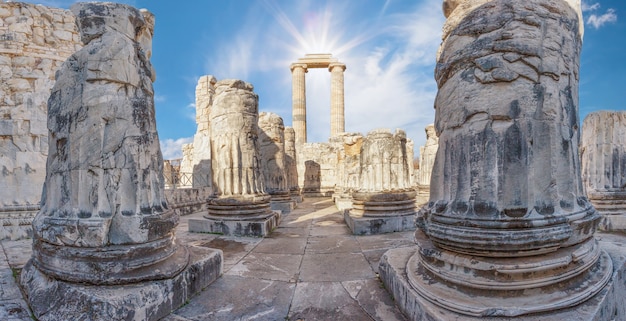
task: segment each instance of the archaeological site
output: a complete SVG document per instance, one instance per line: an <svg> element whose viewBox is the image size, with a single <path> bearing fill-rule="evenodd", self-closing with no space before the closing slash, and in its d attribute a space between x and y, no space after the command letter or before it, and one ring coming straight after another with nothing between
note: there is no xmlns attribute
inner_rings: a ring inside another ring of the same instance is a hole
<svg viewBox="0 0 626 321"><path fill-rule="evenodd" d="M346 132L346 85L351 68L362 68L329 53L308 53L283 66L291 75L291 116L270 112L251 81L205 75L197 79L195 90L195 133L180 151L181 159L164 159L157 130L155 82L159 71L152 65L153 39L159 38L159 17L148 10L111 2L75 2L69 10L22 2L0 2L0 243L4 252L0 264L0 320L484 320L543 320L626 321L626 114L622 111L595 111L579 119L580 58L584 29L581 0L443 0L441 13L445 18L434 73L436 83L435 116L423 130L424 146L402 128L388 128L383 118L379 127L363 132ZM323 69L330 80L330 131L325 142L307 141L307 116L316 106L307 105L307 74L310 69Z"/></svg>

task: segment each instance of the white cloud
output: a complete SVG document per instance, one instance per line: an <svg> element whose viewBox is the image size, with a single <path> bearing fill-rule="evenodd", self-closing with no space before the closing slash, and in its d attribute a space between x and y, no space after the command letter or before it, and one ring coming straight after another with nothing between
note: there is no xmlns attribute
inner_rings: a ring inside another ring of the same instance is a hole
<svg viewBox="0 0 626 321"><path fill-rule="evenodd" d="M280 7L276 2L269 0L263 2L262 10L267 11L267 15L259 14L259 8L253 6L250 10L255 10L253 15L248 13L245 25L233 31L237 36L214 40L212 47L220 51L207 58L207 71L219 78L238 78L252 82L260 96L260 110L276 112L283 117L287 126L291 126L291 77L289 65L305 54L324 52L330 53L348 66L345 75L345 118L347 131L365 133L377 128L401 128L407 131L407 135L416 142L416 149L425 142L424 127L434 121L433 103L436 89L433 73L444 17L441 11L441 0L425 0L415 4L411 10L399 11L388 0L363 16L352 14L359 11L349 5L358 6L359 2L329 2L328 8L314 1L282 2ZM330 75L327 69L310 69L306 76L308 141L327 141L330 130Z"/></svg>
<svg viewBox="0 0 626 321"><path fill-rule="evenodd" d="M600 4L599 3L589 4L585 2L582 2L581 7L583 12L592 11L596 10L600 8Z"/></svg>
<svg viewBox="0 0 626 321"><path fill-rule="evenodd" d="M615 10L610 8L610 10L609 8L605 14L599 15L593 14L589 16L586 22L587 25L591 25L592 26L596 29L598 29L608 23L615 22L617 21L617 13L616 15Z"/></svg>
<svg viewBox="0 0 626 321"><path fill-rule="evenodd" d="M183 111L186 118L193 121L193 124L196 124L196 107L195 103L190 103L185 107L184 111Z"/></svg>
<svg viewBox="0 0 626 321"><path fill-rule="evenodd" d="M194 142L193 141L193 137L187 137L185 138L180 138L175 140L173 139L166 139L160 140L160 145L163 156L165 160L177 159L182 158L182 145Z"/></svg>

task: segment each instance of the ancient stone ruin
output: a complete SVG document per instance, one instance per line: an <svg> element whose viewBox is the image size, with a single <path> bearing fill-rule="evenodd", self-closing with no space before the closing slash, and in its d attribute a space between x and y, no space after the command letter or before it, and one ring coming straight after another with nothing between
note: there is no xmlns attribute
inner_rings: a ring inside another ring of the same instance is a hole
<svg viewBox="0 0 626 321"><path fill-rule="evenodd" d="M434 124L430 124L425 129L427 140L424 146L420 147L419 169L416 173L415 180L418 195L417 196L417 201L418 205L425 205L428 201L430 190L430 183L432 170L435 162L435 158L438 147L438 138L436 134Z"/></svg>
<svg viewBox="0 0 626 321"><path fill-rule="evenodd" d="M163 164L156 127L152 84L155 76L150 60L154 15L118 3L77 3L70 8L75 15L84 47L69 57L59 70L48 104L49 144L45 183L40 210L34 220L33 256L22 271L21 281L33 312L41 320L68 320L81 318L86 310L94 320L122 320L131 319L158 320L185 303L188 298L209 284L222 273L222 250L187 247L176 242L173 230L178 222L178 214L170 209L164 196Z"/></svg>
<svg viewBox="0 0 626 321"><path fill-rule="evenodd" d="M280 116L274 113L262 112L259 115L259 141L262 171L264 174L266 191L271 197L270 205L272 210L280 210L284 214L290 213L295 207L295 203L292 199L286 175L285 136L285 130L283 120Z"/></svg>
<svg viewBox="0 0 626 321"><path fill-rule="evenodd" d="M54 83L54 74L66 58L81 46L74 18L70 11L16 2L2 3L0 5L0 194L0 239L19 239L31 236L31 223L40 206L41 191L45 178L45 167L48 148L48 133L46 125L47 114L46 105L50 91Z"/></svg>
<svg viewBox="0 0 626 321"><path fill-rule="evenodd" d="M626 232L626 112L608 111L600 111L588 114L583 123L581 147L582 179L587 194L594 207L603 215L599 226L601 230Z"/></svg>
<svg viewBox="0 0 626 321"><path fill-rule="evenodd" d="M258 105L258 97L253 91L253 85L239 80L227 79L215 83L215 93L209 114L209 121L211 156L211 165L213 181L213 191L208 200L208 212L202 220L196 219L190 220L190 231L217 233L240 236L266 236L278 223L281 214L270 209L270 195L266 193L265 180L261 166L261 156L259 148Z"/></svg>
<svg viewBox="0 0 626 321"><path fill-rule="evenodd" d="M295 130L291 127L285 127L284 136L285 144L285 172L287 183L290 193L292 199L297 202L302 202L303 198L301 194L301 190L298 184L297 154L296 146L295 141Z"/></svg>
<svg viewBox="0 0 626 321"><path fill-rule="evenodd" d="M416 193L411 183L411 175L410 171L412 156L407 153L407 141L405 132L398 129L394 135L387 129L380 129L369 132L361 144L358 187L352 192L352 209L344 212L344 219L354 234L364 235L413 230L416 211Z"/></svg>
<svg viewBox="0 0 626 321"><path fill-rule="evenodd" d="M567 313L566 308L581 304L590 304L577 310L576 317L591 321L595 308L612 310L610 300L596 299L587 301L596 294L607 295L604 289L613 271L611 258L592 236L601 217L585 196L580 178L578 111L578 77L582 30L579 1L537 0L521 1L494 0L490 1L444 1L446 21L435 74L439 89L435 104L436 112L435 127L440 140L431 181L429 203L420 212L416 234L417 249L397 249L388 251L381 260L381 279L412 320L495 316L512 317L530 314L542 320L570 319L558 313Z"/></svg>

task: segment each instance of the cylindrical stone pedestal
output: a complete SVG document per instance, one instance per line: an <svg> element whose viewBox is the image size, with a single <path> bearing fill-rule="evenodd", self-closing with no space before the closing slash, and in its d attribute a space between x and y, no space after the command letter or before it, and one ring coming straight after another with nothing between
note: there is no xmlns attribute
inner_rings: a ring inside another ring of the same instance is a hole
<svg viewBox="0 0 626 321"><path fill-rule="evenodd" d="M258 122L258 97L254 92L251 84L238 80L219 80L215 86L215 94L210 111L211 164L213 181L213 194L208 200L208 213L204 217L208 220L190 220L189 227L191 232L206 232L240 236L265 236L278 224L279 214L270 210L270 197L265 190L265 180L261 167L261 157L258 140L259 133Z"/></svg>
<svg viewBox="0 0 626 321"><path fill-rule="evenodd" d="M590 201L603 217L599 227L604 230L626 232L626 112L614 111L601 111L588 114L583 123L581 148L582 172L583 183Z"/></svg>
<svg viewBox="0 0 626 321"><path fill-rule="evenodd" d="M330 137L338 136L341 133L345 132L344 89L344 72L346 68L346 65L342 63L331 63L329 66L329 70L331 74L331 81L330 98L331 102L330 131Z"/></svg>
<svg viewBox="0 0 626 321"><path fill-rule="evenodd" d="M352 209L344 211L344 219L354 234L364 235L411 230L415 228L413 223L416 215L415 192L411 186L410 180L409 161L412 157L407 154L406 139L405 133L399 130L393 135L387 128L371 131L363 140L360 156L360 165L359 188L352 193Z"/></svg>
<svg viewBox="0 0 626 321"><path fill-rule="evenodd" d="M295 133L295 141L297 145L302 144L307 142L306 105L306 92L305 75L307 71L307 64L295 63L291 65L292 79L292 123Z"/></svg>
<svg viewBox="0 0 626 321"><path fill-rule="evenodd" d="M264 174L266 191L271 197L270 207L274 210L280 210L284 214L290 213L295 206L295 202L291 198L290 191L287 185L286 170L285 162L286 158L285 152L284 125L282 118L277 114L265 112L259 113L259 140L261 159L261 168Z"/></svg>
<svg viewBox="0 0 626 321"><path fill-rule="evenodd" d="M582 43L577 9L564 0L523 0L462 1L451 13L446 23L435 75L439 88L435 104L436 112L435 126L439 137L439 146L432 174L429 204L421 210L416 234L419 250L407 265L409 282L422 297L441 307L463 314L477 316L512 316L558 310L579 304L601 291L611 275L611 260L598 246L593 236L600 217L584 194L580 177L578 114L578 82L579 56Z"/></svg>

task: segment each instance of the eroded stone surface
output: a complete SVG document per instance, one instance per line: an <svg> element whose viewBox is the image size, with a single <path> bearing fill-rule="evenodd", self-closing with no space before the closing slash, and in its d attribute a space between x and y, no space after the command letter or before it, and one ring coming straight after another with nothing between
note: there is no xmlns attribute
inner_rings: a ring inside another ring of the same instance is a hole
<svg viewBox="0 0 626 321"><path fill-rule="evenodd" d="M207 75L199 78L196 88L196 116L197 130L194 136L193 147L193 153L191 165L192 169L192 186L195 188L212 186L211 154L210 135L210 109L213 103L213 99L215 95L215 86L217 79L211 75Z"/></svg>
<svg viewBox="0 0 626 321"><path fill-rule="evenodd" d="M430 191L430 183L432 170L433 168L438 147L438 138L436 134L434 124L429 124L425 129L427 140L425 145L421 146L420 149L419 169L416 174L416 182L418 195L417 198L418 205L422 205L428 202Z"/></svg>
<svg viewBox="0 0 626 321"><path fill-rule="evenodd" d="M408 153L406 136L404 131L398 130L393 135L387 128L371 131L363 140L360 153L359 181L358 186L352 194L352 208L343 215L353 233L361 235L403 231L415 229L414 220L416 213L416 193L412 187L410 167L413 155Z"/></svg>
<svg viewBox="0 0 626 321"><path fill-rule="evenodd" d="M600 217L584 194L580 178L578 114L578 83L579 59L582 37L578 12L563 0L540 0L523 1L457 1L449 11L435 73L439 89L435 103L436 112L435 127L440 141L431 178L430 199L417 221L419 229L415 235L419 248L406 262L406 281L423 298L458 315L514 317L534 313L548 313L585 302L602 290L611 277L612 264L609 256L601 250L593 236ZM422 317L420 303L404 301L414 318ZM402 281L395 278L382 278L391 285Z"/></svg>
<svg viewBox="0 0 626 321"><path fill-rule="evenodd" d="M602 230L626 232L626 112L599 111L588 114L583 123L581 146L582 180L588 196L593 205L603 216L599 226Z"/></svg>
<svg viewBox="0 0 626 321"><path fill-rule="evenodd" d="M21 272L21 282L35 316L41 320L63 320L87 318L94 320L159 320L218 277L222 270L222 251L181 246L175 241L174 230L178 222L178 214L168 207L164 194L163 164L156 127L152 82L156 79L150 62L154 15L119 3L76 3L70 8L75 15L81 38L85 46L68 58L59 71L48 103L49 155L46 167L46 177L40 209L33 223L33 255Z"/></svg>
<svg viewBox="0 0 626 321"><path fill-rule="evenodd" d="M285 147L285 172L287 183L292 199L297 202L301 202L303 201L300 187L298 183L297 153L296 148L295 136L295 132L293 128L287 126L284 131Z"/></svg>
<svg viewBox="0 0 626 321"><path fill-rule="evenodd" d="M31 222L39 208L42 187L45 179L46 158L48 154L47 109L46 105L54 82L54 75L65 59L82 46L73 16L69 10L50 8L40 5L15 2L0 2L0 39L2 43L0 50L0 219L0 239L19 239L32 236Z"/></svg>
<svg viewBox="0 0 626 321"><path fill-rule="evenodd" d="M283 119L277 114L262 111L259 115L259 144L261 167L264 175L266 192L271 196L271 206L273 210L281 210L283 214L287 214L295 207L295 203L291 197L286 173L285 134L285 129Z"/></svg>
<svg viewBox="0 0 626 321"><path fill-rule="evenodd" d="M216 82L215 93L209 113L209 123L211 154L211 165L213 181L213 194L208 200L206 221L190 221L190 231L206 232L240 236L265 236L278 225L280 214L270 210L270 195L266 193L265 178L261 166L261 156L259 148L258 105L258 96L254 93L252 85L240 80L229 79Z"/></svg>

